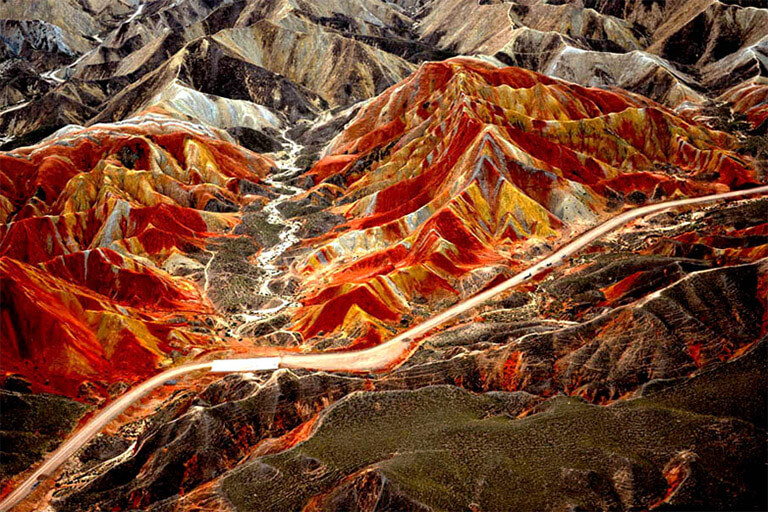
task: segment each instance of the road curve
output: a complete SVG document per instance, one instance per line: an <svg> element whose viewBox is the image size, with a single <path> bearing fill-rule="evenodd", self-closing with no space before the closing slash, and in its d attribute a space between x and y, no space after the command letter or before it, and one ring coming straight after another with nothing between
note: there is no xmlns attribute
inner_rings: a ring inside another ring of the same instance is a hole
<svg viewBox="0 0 768 512"><path fill-rule="evenodd" d="M61 444L38 469L0 503L0 511L5 512L9 510L25 497L35 486L38 481L46 478L117 416L152 389L173 378L191 372L210 369L212 362L192 363L176 367L163 372L145 381L126 393L93 416L86 424L71 437Z"/></svg>
<svg viewBox="0 0 768 512"><path fill-rule="evenodd" d="M401 333L384 343L372 348L349 352L312 354L308 353L284 354L281 358L280 367L333 371L354 371L363 372L389 368L394 364L403 361L402 356L412 345L412 341L440 325L468 311L495 296L528 280L547 269L556 266L588 244L632 220L671 208L737 198L757 194L768 193L768 185L756 188L653 204L626 211L585 232L534 265L499 284L461 302Z"/></svg>
<svg viewBox="0 0 768 512"><path fill-rule="evenodd" d="M585 232L534 265L503 282L455 305L373 348L346 352L320 353L286 353L276 357L220 360L182 365L162 372L135 387L92 417L81 429L59 446L38 469L0 503L0 512L7 512L31 492L38 481L46 479L62 464L117 416L152 389L169 380L187 373L204 370L221 372L248 371L283 368L354 372L371 372L390 369L404 361L408 351L414 349L413 341L440 325L465 313L497 295L530 279L545 270L560 264L566 259L595 240L632 220L671 208L768 193L768 185L756 188L653 204L624 212Z"/></svg>

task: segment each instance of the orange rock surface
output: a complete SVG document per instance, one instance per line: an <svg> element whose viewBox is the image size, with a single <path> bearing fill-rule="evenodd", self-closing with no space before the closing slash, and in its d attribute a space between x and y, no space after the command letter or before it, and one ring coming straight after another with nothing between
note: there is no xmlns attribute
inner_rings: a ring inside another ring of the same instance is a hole
<svg viewBox="0 0 768 512"><path fill-rule="evenodd" d="M339 331L376 343L414 304L472 292L469 278L499 267L514 268L530 246L555 240L569 229L592 224L625 198L635 202L679 195L698 195L747 186L755 182L754 172L734 151L737 142L732 136L683 120L665 107L632 93L587 88L514 67L499 69L476 59L456 58L440 63L425 63L411 76L368 103L330 145L323 157L310 172L316 183L311 193L324 193L336 200L331 212L345 216L348 222L330 233L305 243L313 249L299 266L303 280L303 307L294 316L294 327L306 337Z"/></svg>
<svg viewBox="0 0 768 512"><path fill-rule="evenodd" d="M2 369L5 374L21 373L40 389L76 396L83 381L94 382L97 392L114 381L131 381L155 372L158 366L169 363L172 350L184 354L192 347L213 344L211 336L196 332L189 323L216 313L192 281L169 274L162 268L168 258L205 247L207 237L227 232L237 221L237 214L212 212L211 204L240 204L238 182L244 178L257 183L273 165L270 160L236 146L214 132L151 114L115 124L67 129L36 145L0 155L0 221L1 329L3 333Z"/></svg>

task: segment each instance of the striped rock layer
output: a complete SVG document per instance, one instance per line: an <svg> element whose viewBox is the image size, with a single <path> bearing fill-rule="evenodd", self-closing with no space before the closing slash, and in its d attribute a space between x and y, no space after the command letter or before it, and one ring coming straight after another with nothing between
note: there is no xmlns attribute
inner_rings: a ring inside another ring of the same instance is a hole
<svg viewBox="0 0 768 512"><path fill-rule="evenodd" d="M237 147L211 130L157 116L148 115L116 124L96 125L89 128L71 127L36 145L0 155L0 276L4 282L0 299L3 372L23 374L41 388L74 395L83 380L107 384L121 380L128 381L154 372L158 365L169 363L171 351L187 352L193 347L212 343L210 336L197 332L194 326L215 312L194 283L163 270L183 261L194 266L203 266L184 255L204 249L208 237L228 232L237 222L236 212L242 199L238 184L243 180L258 182L273 165L270 160Z"/></svg>
<svg viewBox="0 0 768 512"><path fill-rule="evenodd" d="M588 226L626 202L634 203L680 195L698 195L747 186L755 182L754 170L735 152L735 138L682 119L668 109L638 95L583 87L519 68L497 68L474 59L460 58L423 65L412 75L368 103L327 148L325 156L309 171L316 184L306 197L324 196L334 201L329 210L347 221L327 234L304 243L311 250L297 266L302 275L302 308L295 313L293 327L309 339L319 334L344 333L362 344L374 344L396 329L397 323L424 310L418 305L463 296L534 255L535 245L555 242L560 235Z"/></svg>

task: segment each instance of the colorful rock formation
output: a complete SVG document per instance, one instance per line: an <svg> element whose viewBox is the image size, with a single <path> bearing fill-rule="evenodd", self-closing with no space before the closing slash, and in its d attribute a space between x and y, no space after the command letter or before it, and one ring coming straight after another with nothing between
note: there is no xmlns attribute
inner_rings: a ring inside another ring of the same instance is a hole
<svg viewBox="0 0 768 512"><path fill-rule="evenodd" d="M768 11L762 0L41 0L0 2L0 461L0 499L18 486L61 440L139 382L181 364L296 351L346 351L373 346L524 269L579 233L624 210L667 199L754 187L768 182L767 93ZM280 369L227 375L200 372L169 378L131 406L90 440L59 469L26 481L24 510L278 510L382 512L386 510L766 510L768 275L768 197L756 197L664 211L619 227L535 277L410 343L395 365L375 374Z"/></svg>
<svg viewBox="0 0 768 512"><path fill-rule="evenodd" d="M158 116L148 115L121 123L83 128L73 127L31 147L0 155L0 177L3 187L0 234L0 270L4 284L2 291L3 371L29 377L37 387L75 396L84 379L105 387L116 381L132 382L171 362L171 353L185 354L193 347L211 345L213 338L196 327L215 311L193 282L162 270L187 254L205 250L207 237L226 233L237 224L237 210L242 200L239 184L245 180L257 183L273 165L270 160L235 146L214 131Z"/></svg>
<svg viewBox="0 0 768 512"><path fill-rule="evenodd" d="M519 266L521 256L536 243L554 243L560 234L587 227L623 201L633 203L740 188L757 183L749 162L734 152L737 142L734 137L685 121L666 108L641 97L625 93L586 88L518 68L498 68L473 59L460 58L423 65L412 76L367 104L327 148L326 155L309 172L316 184L305 196L322 196L334 202L328 211L344 216L347 221L329 233L305 242L312 249L300 264L303 308L296 314L294 327L307 338L341 329L360 342L375 343L419 302L466 295L468 278Z"/></svg>

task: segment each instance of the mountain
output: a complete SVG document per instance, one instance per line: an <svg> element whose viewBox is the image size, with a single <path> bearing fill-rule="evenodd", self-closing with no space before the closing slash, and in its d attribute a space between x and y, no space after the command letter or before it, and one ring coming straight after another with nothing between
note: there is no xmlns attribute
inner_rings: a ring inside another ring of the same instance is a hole
<svg viewBox="0 0 768 512"><path fill-rule="evenodd" d="M375 341L386 335L386 322L398 321L419 302L431 302L445 296L464 296L474 288L466 281L488 281L501 272L521 267L520 256L537 244L552 243L565 233L572 234L623 205L681 195L697 195L757 184L748 163L734 152L736 141L726 135L689 124L664 107L638 96L589 89L517 68L500 69L468 58L425 64L408 79L367 104L325 150L325 155L309 172L315 185L296 199L301 203L314 196L330 204L324 211L343 216L343 221L331 231L307 242L312 249L300 259L302 304L295 325L306 338L320 333L331 334L342 325L348 333L362 330Z"/></svg>
<svg viewBox="0 0 768 512"><path fill-rule="evenodd" d="M521 66L586 85L623 88L673 107L685 101L702 101L702 95L711 97L752 78L765 75L767 40L765 6L760 3L703 1L645 2L601 1L573 2L566 1L474 2L467 0L452 0L450 6L428 2L421 12L420 27L423 37L464 54L491 54L505 63ZM451 16L455 12L461 12L463 16Z"/></svg>
<svg viewBox="0 0 768 512"><path fill-rule="evenodd" d="M3 279L3 331L8 336L2 346L5 370L32 376L46 388L75 395L83 379L114 381L149 375L160 365L169 363L172 351L186 352L193 347L210 345L212 337L203 335L209 328L201 321L214 310L193 282L170 274L204 266L188 256L204 250L206 239L229 232L237 222L233 213L243 200L242 188L257 186L274 162L237 146L221 134L198 126L150 114L114 125L95 125L90 128L73 127L33 146L0 156L4 186L0 254Z"/></svg>
<svg viewBox="0 0 768 512"><path fill-rule="evenodd" d="M582 233L641 205L731 191L746 191L768 183L768 6L761 0L520 0L70 0L0 3L0 401L1 497L13 491L56 446L121 395L164 370L202 361L292 353L342 353L374 347L522 271ZM663 211L622 225L535 277L412 341L396 362L376 373L292 369L226 375L197 373L168 379L117 416L58 470L40 477L22 507L43 510L545 510L765 510L766 340L768 329L768 202L765 194Z"/></svg>

